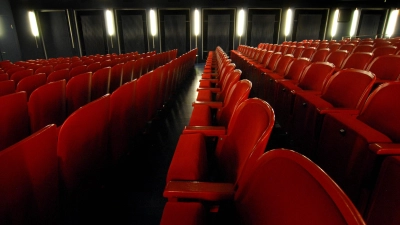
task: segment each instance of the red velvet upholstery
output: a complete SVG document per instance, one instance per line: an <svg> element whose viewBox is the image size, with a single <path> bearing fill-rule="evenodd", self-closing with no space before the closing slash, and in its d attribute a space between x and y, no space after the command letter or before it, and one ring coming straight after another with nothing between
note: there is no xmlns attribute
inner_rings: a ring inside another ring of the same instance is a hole
<svg viewBox="0 0 400 225"><path fill-rule="evenodd" d="M307 91L315 93L320 93L324 85L329 78L332 74L335 68L332 63L324 62L314 62L309 65L304 69L303 73L300 77L298 83L293 83L293 81L287 80L278 81L277 86L278 88L276 102L277 102L276 107L277 114L281 115L282 120L278 121L281 126L287 131L291 128L290 124L293 110L293 106L296 94L303 91Z"/></svg>
<svg viewBox="0 0 400 225"><path fill-rule="evenodd" d="M397 101L397 97L400 92L400 83L396 82L389 82L381 85L371 93L365 104L359 116L348 114L327 114L323 122L317 152L317 162L343 189L358 207L362 212L376 178L376 172L380 165L383 155L390 154L399 154L398 145L393 143L400 143L400 133L398 129L399 120L398 113L400 109L399 105L392 103ZM391 152L384 149L394 148Z"/></svg>
<svg viewBox="0 0 400 225"><path fill-rule="evenodd" d="M53 125L49 125L6 149L0 152L0 224L57 224L59 221L57 216L59 207L58 171L57 162L57 128Z"/></svg>
<svg viewBox="0 0 400 225"><path fill-rule="evenodd" d="M106 168L109 154L108 150L109 130L110 96L106 95L80 108L67 118L61 127L59 133L57 152L59 160L59 169L61 182L67 193L71 193L81 188L86 188L90 185L98 185L101 181L104 170Z"/></svg>
<svg viewBox="0 0 400 225"><path fill-rule="evenodd" d="M31 132L35 132L50 124L55 124L60 127L64 121L66 117L67 110L66 109L66 83L65 79L60 81L52 82L42 86L35 90L29 98L28 107L29 114L30 116Z"/></svg>
<svg viewBox="0 0 400 225"><path fill-rule="evenodd" d="M388 55L394 55L398 49L397 48L396 46L388 45L386 46L374 47L373 51L372 52L374 56L374 58L381 56Z"/></svg>
<svg viewBox="0 0 400 225"><path fill-rule="evenodd" d="M6 95L0 97L0 125L0 151L19 141L25 138L30 135L30 130L28 110L26 93L24 92L15 93Z"/></svg>
<svg viewBox="0 0 400 225"><path fill-rule="evenodd" d="M316 51L316 48L314 47L308 47L307 49L306 47L300 56L301 57L310 58L310 60Z"/></svg>
<svg viewBox="0 0 400 225"><path fill-rule="evenodd" d="M334 225L343 224L365 224L360 214L348 198L329 176L310 160L296 152L284 149L267 151L258 160L250 173L243 177L238 184L237 190L232 201L221 205L215 217L210 215L208 204L199 202L167 202L164 209L161 224L165 225L172 224L193 224L194 220L202 224L223 224L244 224L248 225L263 224L275 225L288 224L330 224ZM188 185L197 185L187 181ZM205 211L209 217L204 216ZM194 190L201 192L206 190ZM211 218L217 218L216 222Z"/></svg>
<svg viewBox="0 0 400 225"><path fill-rule="evenodd" d="M364 44L362 45L360 44L354 48L353 53L360 52L365 52L372 53L373 49L374 49L373 45L364 45Z"/></svg>
<svg viewBox="0 0 400 225"><path fill-rule="evenodd" d="M335 71L337 71L341 69L342 64L347 57L349 53L347 50L335 50L337 51L333 51L326 57L325 61L328 62L333 63L335 66Z"/></svg>
<svg viewBox="0 0 400 225"><path fill-rule="evenodd" d="M305 48L304 46L298 46L300 47L296 47L296 48L292 54L293 54L294 58L299 58L303 52Z"/></svg>
<svg viewBox="0 0 400 225"><path fill-rule="evenodd" d="M196 99L198 101L224 101L226 95L233 85L234 84L240 79L242 72L241 70L237 69L235 69L226 75L224 79L221 82L221 87L219 88L199 88L198 91L198 95ZM215 97L214 99L212 93L215 93Z"/></svg>
<svg viewBox="0 0 400 225"><path fill-rule="evenodd" d="M123 64L121 63L122 64L118 64L114 65L111 69L110 80L110 93L111 93L117 89L117 88L121 86L122 82Z"/></svg>
<svg viewBox="0 0 400 225"><path fill-rule="evenodd" d="M173 180L209 180L215 177L214 179L235 183L238 179L243 171L245 165L254 165L255 161L264 151L274 124L274 116L272 108L265 102L259 99L248 99L241 103L235 111L229 123L226 135L219 136L217 145L214 151L211 151L209 157L205 148L203 135L199 133L193 132L193 134L183 134L176 148L167 176L167 182ZM210 170L211 166L212 164L216 170ZM213 159L210 162L207 158ZM251 166L246 166L249 170Z"/></svg>
<svg viewBox="0 0 400 225"><path fill-rule="evenodd" d="M109 93L110 87L111 67L105 67L107 68L102 68L93 73L92 77L91 90L91 97L92 101L99 98L104 95Z"/></svg>
<svg viewBox="0 0 400 225"><path fill-rule="evenodd" d="M315 52L310 59L311 59L311 62L324 62L329 54L330 54L331 50L328 48L324 48L326 49L319 49L315 51Z"/></svg>
<svg viewBox="0 0 400 225"><path fill-rule="evenodd" d="M87 73L80 74L71 78L68 82L66 86L67 111L67 115L71 114L79 108L84 105L90 102L91 86L92 76L92 72L85 72Z"/></svg>
<svg viewBox="0 0 400 225"><path fill-rule="evenodd" d="M37 69L36 69L34 73L36 74L41 73L45 73L46 75L46 77L54 71L53 66L49 65L50 66L42 66Z"/></svg>
<svg viewBox="0 0 400 225"><path fill-rule="evenodd" d="M378 84L389 81L394 81L399 79L400 69L399 64L400 66L400 56L398 55L385 55L383 56L377 57L372 60L366 70L373 72L376 75L377 79L377 84Z"/></svg>
<svg viewBox="0 0 400 225"><path fill-rule="evenodd" d="M137 81L135 92L134 110L136 111L136 120L135 122L138 127L138 131L142 132L145 130L147 123L149 120L149 104L148 97L150 94L150 88L152 76L152 74L145 74L140 77Z"/></svg>
<svg viewBox="0 0 400 225"><path fill-rule="evenodd" d="M292 131L292 135L300 151L307 156L313 158L320 131L324 114L330 111L340 112L342 110L347 111L351 110L357 112L356 110L361 110L376 78L372 73L367 71L354 69L345 69L338 72L328 80L320 96L310 93L303 92L297 93L293 107L293 114L292 127L290 130Z"/></svg>
<svg viewBox="0 0 400 225"><path fill-rule="evenodd" d="M69 79L69 70L67 69L60 69L62 70L57 70L49 74L47 78L47 83L65 79L67 82Z"/></svg>
<svg viewBox="0 0 400 225"><path fill-rule="evenodd" d="M340 50L345 50L349 53L352 53L354 49L356 46L355 44L351 43L347 43L342 45L341 45L339 49Z"/></svg>
<svg viewBox="0 0 400 225"><path fill-rule="evenodd" d="M45 84L46 84L47 78L46 79L46 74L42 73L43 74L37 74L26 77L20 80L20 82L18 83L15 91L17 92L24 91L27 93L27 100L28 100L32 92L39 87Z"/></svg>
<svg viewBox="0 0 400 225"><path fill-rule="evenodd" d="M70 63L61 63L54 66L54 71L65 69L68 69L69 70Z"/></svg>
<svg viewBox="0 0 400 225"><path fill-rule="evenodd" d="M4 81L0 81L0 96L2 96L14 93L15 91L15 82L12 80L8 80Z"/></svg>
<svg viewBox="0 0 400 225"><path fill-rule="evenodd" d="M87 70L87 66L83 65L79 66L78 66L70 69L69 78L70 80L73 77L83 73L89 72L91 72Z"/></svg>
<svg viewBox="0 0 400 225"><path fill-rule="evenodd" d="M400 224L399 208L400 196L399 187L400 189L400 181L399 177L400 171L400 156L390 156L385 159L380 170L379 176L370 203L368 210L365 217L367 224L372 225L377 225L384 224L391 225Z"/></svg>

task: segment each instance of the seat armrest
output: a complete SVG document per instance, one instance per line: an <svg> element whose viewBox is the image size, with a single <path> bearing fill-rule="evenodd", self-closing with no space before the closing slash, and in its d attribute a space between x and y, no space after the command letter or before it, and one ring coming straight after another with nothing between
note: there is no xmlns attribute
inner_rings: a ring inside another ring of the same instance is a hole
<svg viewBox="0 0 400 225"><path fill-rule="evenodd" d="M378 155L400 155L400 144L396 143L374 143L369 145L369 149L374 152Z"/></svg>
<svg viewBox="0 0 400 225"><path fill-rule="evenodd" d="M209 90L214 93L221 92L221 89L219 88L197 88L197 91L205 90Z"/></svg>
<svg viewBox="0 0 400 225"><path fill-rule="evenodd" d="M319 114L336 113L344 113L352 115L359 115L360 111L361 110L346 108L317 108L317 110L319 113Z"/></svg>
<svg viewBox="0 0 400 225"><path fill-rule="evenodd" d="M221 136L226 135L226 128L222 126L185 126L183 131L183 135L184 134L201 133L206 136Z"/></svg>
<svg viewBox="0 0 400 225"><path fill-rule="evenodd" d="M192 103L192 106L199 105L206 105L212 108L216 108L218 109L223 107L223 102L206 101L205 101L196 101Z"/></svg>
<svg viewBox="0 0 400 225"><path fill-rule="evenodd" d="M167 183L167 184L162 195L172 201L183 198L188 199L196 199L206 201L212 201L233 200L234 196L235 188L233 183L223 183L209 182L187 181L171 181Z"/></svg>
<svg viewBox="0 0 400 225"><path fill-rule="evenodd" d="M213 83L217 83L221 80L217 79L200 79L199 82L206 81Z"/></svg>

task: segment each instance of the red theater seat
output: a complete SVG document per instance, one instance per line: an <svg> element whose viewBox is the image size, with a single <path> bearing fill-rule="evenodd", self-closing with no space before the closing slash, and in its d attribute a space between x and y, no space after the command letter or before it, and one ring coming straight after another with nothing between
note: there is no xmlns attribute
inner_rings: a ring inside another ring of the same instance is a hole
<svg viewBox="0 0 400 225"><path fill-rule="evenodd" d="M292 136L297 146L299 151L309 157L314 159L315 150L323 120L324 115L329 112L358 112L363 106L371 90L376 78L374 74L367 71L355 69L344 69L335 74L328 80L323 89L320 96L313 93L301 92L297 93L293 107L293 117L291 125Z"/></svg>
<svg viewBox="0 0 400 225"><path fill-rule="evenodd" d="M328 113L325 117L322 127L317 152L317 162L343 189L362 212L375 182L377 171L380 167L381 160L388 155L399 155L400 132L398 128L399 120L398 113L400 109L399 104L395 104L400 93L400 82L390 82L381 85L371 93L359 115L340 113Z"/></svg>
<svg viewBox="0 0 400 225"><path fill-rule="evenodd" d="M367 67L366 70L373 72L376 76L376 83L375 87L380 84L385 82L399 80L400 74L400 62L400 55L384 55L373 59Z"/></svg>
<svg viewBox="0 0 400 225"><path fill-rule="evenodd" d="M341 67L345 59L346 59L349 54L347 50L335 50L337 51L333 51L326 57L325 61L328 62L333 63L335 66L335 71L339 71L342 67Z"/></svg>
<svg viewBox="0 0 400 225"><path fill-rule="evenodd" d="M0 97L0 125L0 151L25 138L30 135L30 131L29 118L26 93L24 92L18 92L11 94L5 95Z"/></svg>
<svg viewBox="0 0 400 225"><path fill-rule="evenodd" d="M348 56L342 64L341 69L352 68L356 69L360 69L364 70L368 65L372 59L373 58L373 54L370 52L354 52Z"/></svg>
<svg viewBox="0 0 400 225"><path fill-rule="evenodd" d="M0 96L2 96L14 93L15 91L15 82L12 80L8 80L4 81L0 81Z"/></svg>
<svg viewBox="0 0 400 225"><path fill-rule="evenodd" d="M189 196L196 199L200 199L204 196L211 196L218 200L230 200L220 205L217 212L211 213L208 200L204 203L198 201L186 202L166 202L160 225L195 224L263 224L274 225L291 224L306 225L313 224L348 225L365 224L360 214L348 198L329 176L314 163L302 155L286 149L279 149L266 152L255 163L251 172L242 177L236 187L225 183L189 182L183 182L175 181L168 183L164 192L164 196L172 198L174 197Z"/></svg>
<svg viewBox="0 0 400 225"><path fill-rule="evenodd" d="M16 88L16 92L25 91L27 94L27 100L28 100L32 92L39 87L45 84L46 84L47 80L46 74L42 73L43 74L37 74L26 77L20 80Z"/></svg>
<svg viewBox="0 0 400 225"><path fill-rule="evenodd" d="M85 72L87 73L80 74L71 78L68 82L66 86L67 111L67 115L71 114L75 111L82 106L83 106L90 102L91 98L90 99L91 91L91 87L92 73L90 72Z"/></svg>
<svg viewBox="0 0 400 225"><path fill-rule="evenodd" d="M221 87L211 88L199 88L197 89L198 93L198 95L196 99L198 101L224 101L225 96L233 85L234 84L240 79L242 72L241 70L237 69L235 69L226 75L220 83L221 83Z"/></svg>
<svg viewBox="0 0 400 225"><path fill-rule="evenodd" d="M10 75L10 80L14 80L15 84L18 85L19 81L26 77L33 75L33 70L31 69L27 70L20 70L16 72L11 75L12 74L8 74Z"/></svg>
<svg viewBox="0 0 400 225"><path fill-rule="evenodd" d="M65 119L67 110L66 107L66 80L62 80L43 85L32 92L32 94L29 99L28 106L29 115L30 115L31 132L35 132L50 124L56 124L57 126L61 126Z"/></svg>
<svg viewBox="0 0 400 225"><path fill-rule="evenodd" d="M49 75L47 78L47 83L65 79L67 82L69 79L69 70L67 69L60 69L62 70L58 70L51 73Z"/></svg>
<svg viewBox="0 0 400 225"><path fill-rule="evenodd" d="M107 68L102 68L93 73L92 77L91 86L91 97L92 101L104 95L109 93L110 87L111 67L105 67Z"/></svg>
<svg viewBox="0 0 400 225"><path fill-rule="evenodd" d="M122 85L123 65L125 65L121 63L115 65L111 68L110 83L110 93L111 93L117 89L118 87Z"/></svg>
<svg viewBox="0 0 400 225"><path fill-rule="evenodd" d="M188 128L185 129L179 140L167 174L167 182L172 181L185 180L198 181L215 180L235 183L243 172L244 165L253 165L259 156L264 152L274 124L274 114L272 109L269 104L264 101L256 99L248 99L241 103L234 112L226 130L217 128L196 129ZM204 137L204 135L218 136L217 147L207 154Z"/></svg>
<svg viewBox="0 0 400 225"><path fill-rule="evenodd" d="M53 125L49 125L42 129L0 152L0 224L57 224L59 221L58 215L59 203L57 147L57 128Z"/></svg>
<svg viewBox="0 0 400 225"><path fill-rule="evenodd" d="M83 73L89 72L91 72L87 70L87 66L83 65L75 67L74 67L70 69L69 78L70 80L73 77Z"/></svg>

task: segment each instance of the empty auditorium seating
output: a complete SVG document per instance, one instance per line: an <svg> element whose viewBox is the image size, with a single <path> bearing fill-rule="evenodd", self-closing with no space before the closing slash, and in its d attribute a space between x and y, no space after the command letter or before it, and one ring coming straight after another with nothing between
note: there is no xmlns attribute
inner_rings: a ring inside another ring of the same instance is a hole
<svg viewBox="0 0 400 225"><path fill-rule="evenodd" d="M335 71L337 71L341 69L342 64L347 57L349 52L350 51L344 50L338 50L330 52L328 56L326 57L325 61L332 63L335 65Z"/></svg>
<svg viewBox="0 0 400 225"><path fill-rule="evenodd" d="M54 124L57 126L61 126L65 119L67 111L66 106L66 90L65 92L66 81L64 80L49 83L42 86L33 91L29 99L28 105L28 109L30 118L31 132L35 132L50 124Z"/></svg>
<svg viewBox="0 0 400 225"><path fill-rule="evenodd" d="M0 152L0 218L0 224L55 224L59 223L59 200L58 177L57 140L57 131L55 125L49 125Z"/></svg>
<svg viewBox="0 0 400 225"><path fill-rule="evenodd" d="M377 84L379 84L384 82L398 80L399 78L400 71L400 67L398 66L400 63L400 56L396 55L383 55L385 56L380 56L373 59L367 67L366 70L373 72L376 76L377 80L376 79Z"/></svg>
<svg viewBox="0 0 400 225"><path fill-rule="evenodd" d="M75 76L86 72L91 72L87 70L87 66L83 65L79 65L81 66L77 66L70 69L69 75L69 79L70 79Z"/></svg>
<svg viewBox="0 0 400 225"><path fill-rule="evenodd" d="M372 59L373 58L373 54L370 52L354 52L348 56L342 64L341 69L349 68L360 69L365 70L368 65Z"/></svg>
<svg viewBox="0 0 400 225"><path fill-rule="evenodd" d="M320 96L316 95L313 93L301 92L297 93L293 107L293 113L292 126L291 130L295 141L298 146L299 151L311 158L314 158L315 150L319 135L320 129L324 115L329 112L354 111L356 112L362 108L371 90L376 78L374 74L367 71L355 69L345 69L339 71L329 78L323 88Z"/></svg>
<svg viewBox="0 0 400 225"><path fill-rule="evenodd" d="M59 69L61 70L57 70L49 74L47 78L47 83L65 79L67 82L69 79L69 70L67 69Z"/></svg>
<svg viewBox="0 0 400 225"><path fill-rule="evenodd" d="M197 181L216 180L235 183L244 172L243 169L246 165L252 165L265 150L266 146L274 125L274 114L272 109L269 104L264 101L256 99L248 99L241 103L234 112L226 130L216 129L185 129L180 137L169 168L166 180L171 181L186 180ZM204 137L204 134L218 137L217 147L207 154ZM247 169L251 169L251 166L247 166Z"/></svg>
<svg viewBox="0 0 400 225"><path fill-rule="evenodd" d="M328 55L330 54L331 50L328 48L324 48L326 49L320 49L316 50L314 54L313 54L311 58L310 56L311 62L324 62Z"/></svg>
<svg viewBox="0 0 400 225"><path fill-rule="evenodd" d="M286 224L330 224L334 225L343 224L365 224L360 214L346 195L329 176L314 163L305 157L293 151L282 149L268 151L263 154L256 163L252 172L242 178L236 187L225 183L214 184L206 182L170 182L164 191L164 196L172 198L173 197L189 196L193 199L203 199L203 201L179 202L167 202L164 208L161 225L178 224L273 224L277 225ZM220 206L214 217L210 211L209 200L225 200Z"/></svg>
<svg viewBox="0 0 400 225"><path fill-rule="evenodd" d="M366 102L359 115L348 113L328 113L325 117L322 127L317 152L317 162L342 188L358 207L361 212L363 211L371 192L376 179L376 175L382 161L387 155L398 154L398 144L400 140L397 126L399 118L397 115L399 110L399 104L394 104L400 91L400 82L389 82L381 85L372 92Z"/></svg>
<svg viewBox="0 0 400 225"><path fill-rule="evenodd" d="M111 93L117 89L118 87L122 85L123 65L125 64L119 63L121 64L117 64L113 66L112 66L111 70L110 79L110 93Z"/></svg>
<svg viewBox="0 0 400 225"><path fill-rule="evenodd" d="M111 67L105 67L107 68L102 68L98 70L92 74L91 87L91 100L94 100L108 93L109 93L110 87Z"/></svg>
<svg viewBox="0 0 400 225"><path fill-rule="evenodd" d="M374 48L373 45L369 45L365 44L365 45L363 44L359 44L361 45L356 46L353 51L353 53L360 52L372 52Z"/></svg>
<svg viewBox="0 0 400 225"><path fill-rule="evenodd" d="M252 85L250 81L245 79L239 81L235 84L231 88L223 102L197 101L193 103L193 110L189 122L189 126L206 126L217 125L226 127L229 123L230 119L238 105L242 102L248 98L250 91ZM212 112L216 111L216 113Z"/></svg>
<svg viewBox="0 0 400 225"><path fill-rule="evenodd" d="M230 89L240 78L242 73L240 69L235 69L226 75L223 80L220 81L221 85L220 87L212 88L214 87L208 88L199 88L197 89L198 93L196 100L201 101L224 101L224 99L226 95Z"/></svg>
<svg viewBox="0 0 400 225"><path fill-rule="evenodd" d="M289 80L277 80L277 87L278 91L276 100L280 104L276 104L278 113L277 114L281 115L282 120L278 121L283 128L288 132L291 127L289 123L291 123L293 108L294 101L297 93L304 91L311 92L316 94L320 93L325 83L333 73L335 67L332 63L324 62L314 62L307 66L304 70L297 83Z"/></svg>
<svg viewBox="0 0 400 225"><path fill-rule="evenodd" d="M397 49L397 47L395 46L388 45L386 46L375 47L372 52L374 56L374 58L381 56L388 55L394 55L396 53Z"/></svg>
<svg viewBox="0 0 400 225"><path fill-rule="evenodd" d="M14 72L16 73L9 74L10 76L10 80L14 80L15 84L18 85L19 81L26 77L33 75L33 70L31 69L27 70L21 70Z"/></svg>
<svg viewBox="0 0 400 225"><path fill-rule="evenodd" d="M49 65L51 66L42 66L37 69L36 69L34 73L36 74L41 73L45 73L46 75L46 77L54 71L53 66Z"/></svg>
<svg viewBox="0 0 400 225"><path fill-rule="evenodd" d="M101 65L101 63L99 62L95 62L93 63L88 65L87 67L87 71L94 73L101 68L102 68Z"/></svg>

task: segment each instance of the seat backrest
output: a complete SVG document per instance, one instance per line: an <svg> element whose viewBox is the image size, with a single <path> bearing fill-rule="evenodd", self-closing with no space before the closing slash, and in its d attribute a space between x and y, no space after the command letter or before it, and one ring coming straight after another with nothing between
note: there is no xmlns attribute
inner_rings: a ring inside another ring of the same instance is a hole
<svg viewBox="0 0 400 225"><path fill-rule="evenodd" d="M369 96L358 118L360 120L367 124L371 127L387 136L394 142L399 143L400 141L400 135L398 125L400 123L400 119L398 115L400 108L399 104L397 104L400 91L400 82L386 82L377 87Z"/></svg>
<svg viewBox="0 0 400 225"><path fill-rule="evenodd" d="M68 82L66 86L67 111L67 115L71 114L79 108L84 105L85 105L90 102L91 96L91 88L92 72L85 72L87 73L80 74L71 78Z"/></svg>
<svg viewBox="0 0 400 225"><path fill-rule="evenodd" d="M123 84L132 80L133 74L133 69L135 62L136 61L132 60L130 61L129 61L123 64L123 68L122 83Z"/></svg>
<svg viewBox="0 0 400 225"><path fill-rule="evenodd" d="M240 104L232 116L227 129L227 134L225 138L219 139L215 151L217 159L217 163L219 170L223 175L222 180L235 183L238 180L242 173L247 173L243 170L247 164L246 169L250 169L260 155L264 152L275 122L274 113L272 107L266 102L260 99L255 98L251 99L247 99Z"/></svg>
<svg viewBox="0 0 400 225"><path fill-rule="evenodd" d="M238 185L238 189L235 193L235 200L236 212L238 216L239 224L246 224L250 225L261 224L277 225L286 224L296 224L300 225L305 224L348 225L365 224L360 214L351 201L333 180L317 165L307 158L300 154L290 150L283 149L269 151L263 154L256 163L254 170L247 178L242 180Z"/></svg>
<svg viewBox="0 0 400 225"><path fill-rule="evenodd" d="M32 69L29 69L25 70L21 70L16 72L11 75L10 76L10 80L14 80L15 84L18 85L19 81L26 77L33 75L33 71Z"/></svg>
<svg viewBox="0 0 400 225"><path fill-rule="evenodd" d="M71 62L70 66L69 64L69 69L71 70L76 67L84 65L82 61L78 60L76 61Z"/></svg>
<svg viewBox="0 0 400 225"><path fill-rule="evenodd" d="M370 71L374 73L378 79L385 80L397 80L400 74L400 62L400 55L383 55L385 56L380 56L373 59L370 63L366 69L366 70Z"/></svg>
<svg viewBox="0 0 400 225"><path fill-rule="evenodd" d="M0 96L2 96L14 93L15 91L15 84L13 80L7 80L3 81L0 81Z"/></svg>
<svg viewBox="0 0 400 225"><path fill-rule="evenodd" d="M34 73L36 74L41 73L45 73L46 75L46 77L51 73L54 71L53 66L49 65L48 66L44 66L40 67L37 69L36 69Z"/></svg>
<svg viewBox="0 0 400 225"><path fill-rule="evenodd" d="M325 61L329 62L334 64L337 69L340 69L342 64L347 57L348 55L348 51L346 50L337 50L332 52L327 56Z"/></svg>
<svg viewBox="0 0 400 225"><path fill-rule="evenodd" d="M275 70L276 66L278 62L282 56L282 53L280 52L276 52L274 53L273 53L269 60L269 61L265 68L266 68L272 71Z"/></svg>
<svg viewBox="0 0 400 225"><path fill-rule="evenodd" d="M262 63L261 63L264 68L268 65L269 62L271 57L274 53L273 51L267 51L264 56L262 60Z"/></svg>
<svg viewBox="0 0 400 225"><path fill-rule="evenodd" d="M101 64L100 62L95 62L87 66L87 71L94 73L100 69L101 67L102 69Z"/></svg>
<svg viewBox="0 0 400 225"><path fill-rule="evenodd" d="M375 75L367 70L351 69L344 69L339 71L329 78L322 92L321 98L330 103L335 107L344 108L360 109L364 106L365 101L369 94L376 79Z"/></svg>
<svg viewBox="0 0 400 225"><path fill-rule="evenodd" d="M0 97L0 125L0 150L4 149L30 135L30 131L29 126L29 119L26 92L18 92L16 93L10 94Z"/></svg>
<svg viewBox="0 0 400 225"><path fill-rule="evenodd" d="M360 52L372 52L374 48L373 45L363 45L359 44L361 45L356 46L354 50L353 49L353 53Z"/></svg>
<svg viewBox="0 0 400 225"><path fill-rule="evenodd" d="M310 58L310 60L316 51L316 48L314 47L308 47L304 49L304 50L300 56L301 57Z"/></svg>
<svg viewBox="0 0 400 225"><path fill-rule="evenodd" d="M217 121L218 121L218 125L224 126L228 126L230 119L238 105L242 102L248 98L252 85L252 84L249 80L245 79L243 79L234 84L231 89L228 93L226 97L222 108L218 110L216 117Z"/></svg>
<svg viewBox="0 0 400 225"><path fill-rule="evenodd" d="M125 65L121 63L115 65L111 68L110 83L110 93L111 93L117 89L118 87L122 85L123 65Z"/></svg>
<svg viewBox="0 0 400 225"><path fill-rule="evenodd" d="M143 74L137 81L137 83L135 91L135 101L134 105L136 113L136 120L135 122L137 126L139 131L142 132L145 130L147 122L148 122L149 108L150 107L148 99L147 99L150 94L150 89L151 81L152 77L151 74Z"/></svg>
<svg viewBox="0 0 400 225"><path fill-rule="evenodd" d="M293 55L289 54L282 56L277 63L275 68L273 72L282 76L283 76L288 67L293 60L294 59Z"/></svg>
<svg viewBox="0 0 400 225"><path fill-rule="evenodd" d="M360 69L364 70L368 65L372 59L373 58L373 54L370 52L353 52L352 54L348 55L348 56L342 64L341 69L349 68Z"/></svg>
<svg viewBox="0 0 400 225"><path fill-rule="evenodd" d="M302 58L295 58L288 67L285 73L284 78L284 79L288 79L293 80L297 82L305 68L310 64L310 59L308 58L304 58L300 57Z"/></svg>
<svg viewBox="0 0 400 225"><path fill-rule="evenodd" d="M106 95L80 108L67 118L61 127L59 131L57 150L57 155L59 159L59 168L61 183L69 194L81 187L85 187L92 182L96 182L101 179L102 173L107 166L108 155L109 119L110 95Z"/></svg>
<svg viewBox="0 0 400 225"><path fill-rule="evenodd" d="M325 61L325 60L330 52L331 52L329 48L323 48L325 49L320 49L316 50L312 57L311 58L311 62L321 62Z"/></svg>
<svg viewBox="0 0 400 225"><path fill-rule="evenodd" d="M100 69L93 73L92 78L91 97L92 100L94 100L108 93L109 93L110 87L111 67L106 67Z"/></svg>
<svg viewBox="0 0 400 225"><path fill-rule="evenodd" d="M54 71L60 70L63 69L67 69L69 70L70 63L61 63L54 66Z"/></svg>
<svg viewBox="0 0 400 225"><path fill-rule="evenodd" d="M308 90L321 91L325 83L333 73L335 67L334 64L327 62L316 62L312 63L304 69L303 73L300 77L299 81L298 86L299 87L304 90Z"/></svg>
<svg viewBox="0 0 400 225"><path fill-rule="evenodd" d="M54 224L58 223L57 218L59 197L58 184L58 166L56 150L57 146L57 130L54 125L50 125L29 136L6 149L0 152L0 224Z"/></svg>
<svg viewBox="0 0 400 225"><path fill-rule="evenodd" d="M305 49L305 47L303 46L298 46L298 48L297 46L293 52L294 59L295 58L299 58Z"/></svg>
<svg viewBox="0 0 400 225"><path fill-rule="evenodd" d="M111 94L110 111L110 144L111 158L113 163L118 163L121 158L128 152L130 144L132 139L138 132L137 127L135 122L136 112L134 106L135 96L135 92L137 80L134 80L126 83L118 88Z"/></svg>
<svg viewBox="0 0 400 225"><path fill-rule="evenodd" d="M215 99L218 101L224 101L225 98L227 94L233 85L240 79L242 72L241 70L237 69L235 69L228 74L224 80L221 87L221 91L218 93L217 94Z"/></svg>
<svg viewBox="0 0 400 225"><path fill-rule="evenodd" d="M340 50L346 50L350 53L352 53L354 49L356 46L355 44L351 43L347 43L342 45L341 45L339 49Z"/></svg>
<svg viewBox="0 0 400 225"><path fill-rule="evenodd" d="M87 66L83 65L75 67L71 69L70 68L69 79L70 79L75 76L83 73L89 72L91 72L87 70Z"/></svg>
<svg viewBox="0 0 400 225"><path fill-rule="evenodd" d="M26 77L20 80L21 81L17 84L16 91L17 92L24 91L28 94L27 95L28 100L32 92L39 87L45 84L46 84L47 80L46 74L42 73L41 74L37 74Z"/></svg>
<svg viewBox="0 0 400 225"><path fill-rule="evenodd" d="M30 117L31 128L31 132L35 132L50 124L55 124L58 126L62 125L66 117L67 112L66 107L66 83L65 79L60 81L52 82L44 85L36 89L32 94L29 99L28 105L28 109Z"/></svg>
<svg viewBox="0 0 400 225"><path fill-rule="evenodd" d="M385 55L394 55L396 53L397 49L397 47L395 46L387 45L389 46L385 46L375 47L373 51L372 52L374 56L374 58Z"/></svg>
<svg viewBox="0 0 400 225"><path fill-rule="evenodd" d="M47 83L65 79L67 82L69 79L69 70L67 69L60 69L62 70L57 70L49 74L49 76L47 78Z"/></svg>
<svg viewBox="0 0 400 225"><path fill-rule="evenodd" d="M393 224L400 224L400 218L399 214L400 206L398 203L400 198L400 192L398 191L400 188L400 181L399 177L400 171L400 156L387 156L384 160L380 169L379 176L377 180L367 212L365 217L368 225Z"/></svg>
<svg viewBox="0 0 400 225"><path fill-rule="evenodd" d="M332 43L329 45L329 49L332 51L335 51L339 49L341 47L341 43Z"/></svg>

